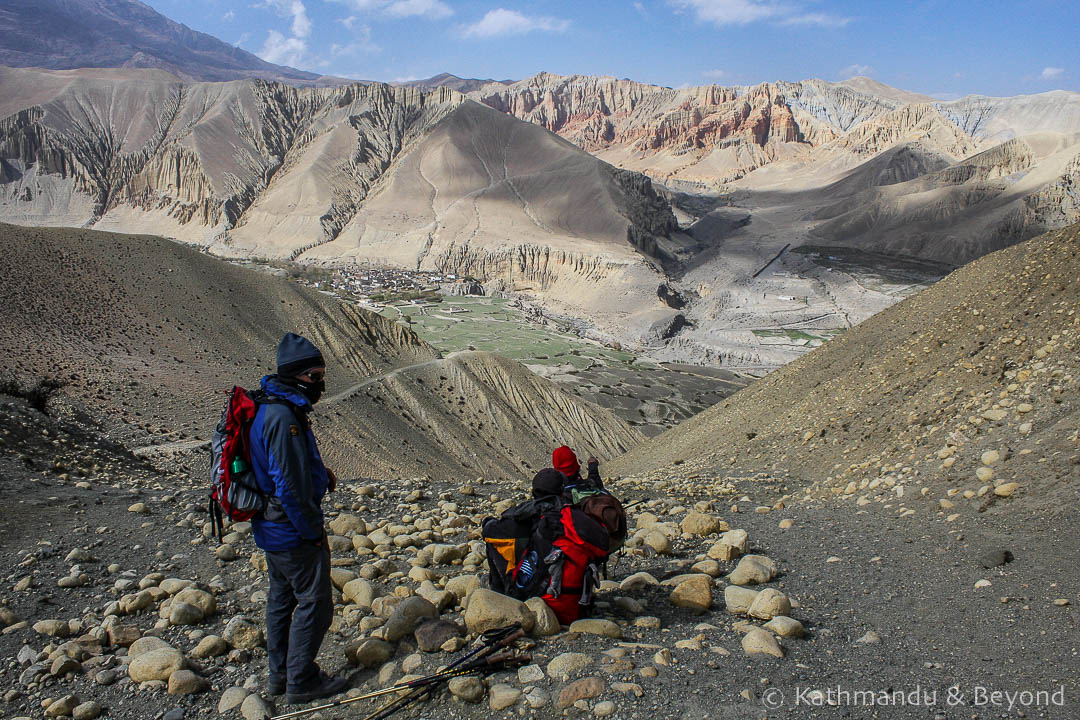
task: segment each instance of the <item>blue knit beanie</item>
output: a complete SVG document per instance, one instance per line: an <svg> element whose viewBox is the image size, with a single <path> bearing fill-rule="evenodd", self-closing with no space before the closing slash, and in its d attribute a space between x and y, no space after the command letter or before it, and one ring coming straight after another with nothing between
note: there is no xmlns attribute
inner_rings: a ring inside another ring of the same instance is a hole
<svg viewBox="0 0 1080 720"><path fill-rule="evenodd" d="M285 335L280 342L277 351L277 375L284 377L294 377L314 367L326 366L322 354L310 341L299 335L290 332Z"/></svg>

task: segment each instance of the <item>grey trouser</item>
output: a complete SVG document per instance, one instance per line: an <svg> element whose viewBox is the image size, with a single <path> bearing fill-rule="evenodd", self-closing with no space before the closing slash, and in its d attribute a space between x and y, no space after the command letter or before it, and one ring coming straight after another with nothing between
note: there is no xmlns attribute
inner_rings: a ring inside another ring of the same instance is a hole
<svg viewBox="0 0 1080 720"><path fill-rule="evenodd" d="M266 611L267 643L270 678L287 680L288 691L301 691L317 678L319 669L315 661L323 638L331 623L333 612L330 572L330 558L325 539L321 548L307 541L293 549L276 552L265 551L270 579Z"/></svg>

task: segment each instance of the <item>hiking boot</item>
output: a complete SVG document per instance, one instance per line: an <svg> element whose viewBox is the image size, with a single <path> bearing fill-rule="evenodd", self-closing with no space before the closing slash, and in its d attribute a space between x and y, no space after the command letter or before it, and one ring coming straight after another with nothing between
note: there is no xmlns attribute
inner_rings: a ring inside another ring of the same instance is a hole
<svg viewBox="0 0 1080 720"><path fill-rule="evenodd" d="M272 676L268 678L266 689L267 694L273 697L280 696L286 692L286 680Z"/></svg>
<svg viewBox="0 0 1080 720"><path fill-rule="evenodd" d="M318 676L306 685L296 689L289 689L286 696L287 704L300 704L337 695L347 690L349 686L348 678L341 676L331 676L320 670Z"/></svg>

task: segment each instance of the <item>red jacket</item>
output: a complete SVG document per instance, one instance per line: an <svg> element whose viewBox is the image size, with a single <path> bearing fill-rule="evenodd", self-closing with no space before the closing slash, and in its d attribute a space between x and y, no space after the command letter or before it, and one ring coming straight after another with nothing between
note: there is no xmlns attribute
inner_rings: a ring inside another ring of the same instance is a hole
<svg viewBox="0 0 1080 720"><path fill-rule="evenodd" d="M608 534L605 528L576 507L566 506L561 509L563 536L556 539L553 544L564 553L562 585L562 592L557 596L544 594L541 598L553 609L561 624L569 624L580 617L580 602L587 569L590 564L603 562L608 554Z"/></svg>

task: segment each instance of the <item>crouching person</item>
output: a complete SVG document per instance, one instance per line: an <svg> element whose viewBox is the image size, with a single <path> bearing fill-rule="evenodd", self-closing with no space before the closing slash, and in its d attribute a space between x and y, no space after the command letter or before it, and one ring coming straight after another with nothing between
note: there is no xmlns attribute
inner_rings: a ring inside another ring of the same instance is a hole
<svg viewBox="0 0 1080 720"><path fill-rule="evenodd" d="M320 504L326 492L334 489L336 479L322 462L308 416L325 387L325 364L321 352L306 338L290 333L281 340L277 352L277 374L262 378L259 406L250 431L251 464L258 485L267 498L266 509L251 522L255 542L265 553L270 581L266 610L267 645L269 666L268 693L275 696L287 693L287 703L302 703L344 692L349 682L343 677L331 677L320 669L315 660L333 614L330 572L330 556Z"/></svg>
<svg viewBox="0 0 1080 720"><path fill-rule="evenodd" d="M551 607L562 624L568 624L579 618L592 601L594 587L599 581L599 566L608 556L608 533L604 526L563 499L566 476L553 468L539 471L533 480L533 499L508 510L498 518L487 518L482 525L482 533L487 545L491 589L522 600L539 596Z"/></svg>
<svg viewBox="0 0 1080 720"><path fill-rule="evenodd" d="M580 472L580 465L575 453L570 447L564 445L555 449L552 454L553 467L563 473L567 479L564 489L564 494L568 502L572 504L580 504L585 498L606 491L599 473L599 461L591 456L588 460L588 475L583 478Z"/></svg>
<svg viewBox="0 0 1080 720"><path fill-rule="evenodd" d="M532 499L506 510L499 518L489 517L482 522L482 534L485 540L489 571L489 584L492 590L507 595L524 599L531 596L527 594L522 597L529 568L519 575L518 571L532 540L543 518L547 517L549 525L557 517L563 505L562 493L566 478L563 474L552 469L545 469L536 474L532 482Z"/></svg>

